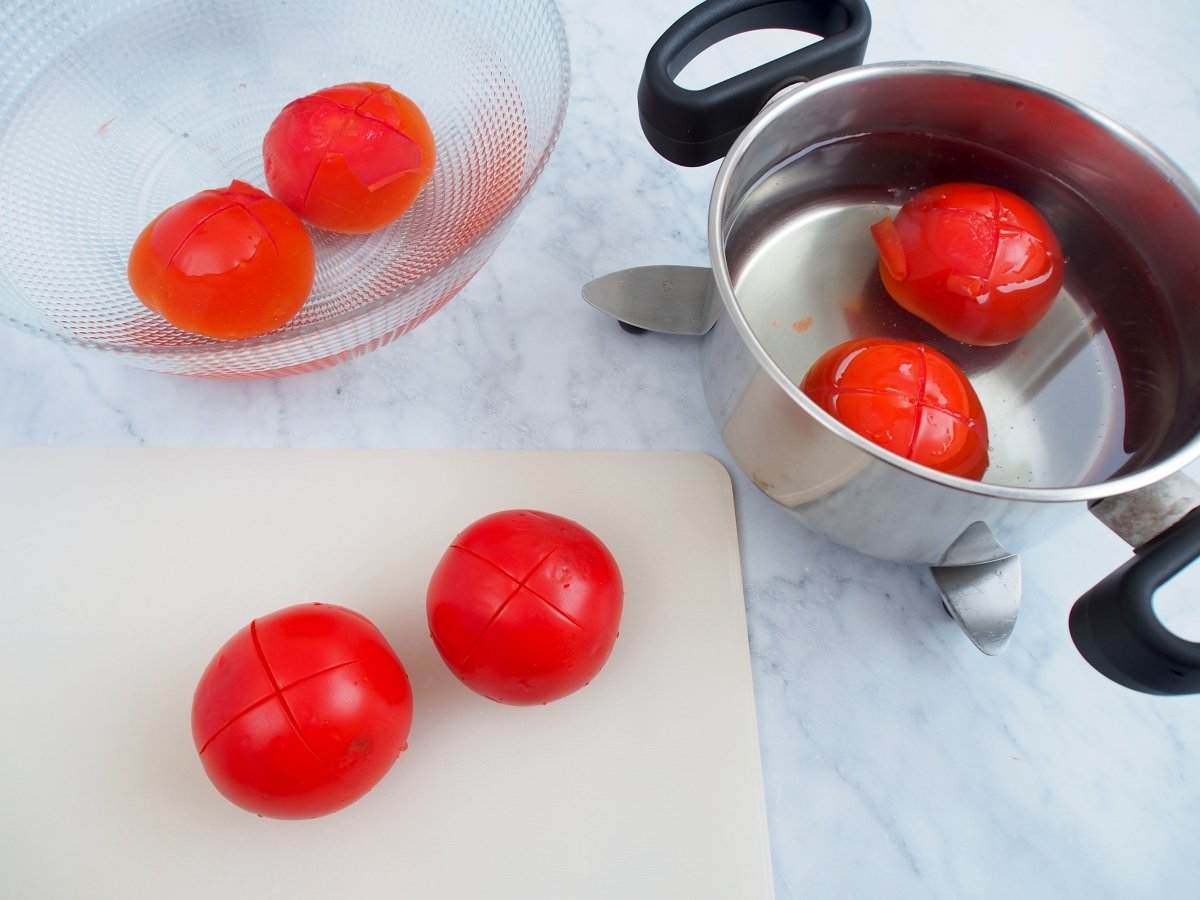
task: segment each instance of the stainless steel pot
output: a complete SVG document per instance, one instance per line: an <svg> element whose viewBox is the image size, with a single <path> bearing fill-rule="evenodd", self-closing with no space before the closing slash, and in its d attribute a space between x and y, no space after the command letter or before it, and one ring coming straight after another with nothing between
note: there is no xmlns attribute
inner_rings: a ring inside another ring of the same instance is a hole
<svg viewBox="0 0 1200 900"><path fill-rule="evenodd" d="M931 567L947 608L982 651L999 653L1009 640L1021 597L1018 552L1048 537L1090 505L1149 559L1156 543L1146 538L1175 524L1175 572L1200 550L1200 489L1178 471L1200 453L1200 190L1154 147L1098 111L1037 85L981 68L932 62L861 64L870 18L862 0L809 0L793 3L711 0L678 21L651 50L638 94L645 132L657 151L678 163L695 165L725 156L714 185L708 224L711 270L655 266L607 276L585 287L586 299L631 326L702 335L701 370L710 411L732 456L757 486L807 526L872 556ZM869 227L922 187L954 180L985 182L1012 190L1035 204L1053 225L1067 256L1065 286L1047 317L1026 338L998 348L974 348L951 341L899 308L883 291ZM943 474L886 452L822 411L796 386L820 353L845 339L879 335L926 342L955 359L971 379L988 413L992 463L981 482ZM1131 687L1154 692L1200 691L1200 645L1183 642L1158 625L1149 604L1155 583L1132 600L1127 579L1080 607L1071 621L1077 643L1097 669ZM826 36L823 41L706 91L684 91L671 80L699 51L738 30L791 26ZM1142 611L1140 630L1127 622L1134 607Z"/></svg>

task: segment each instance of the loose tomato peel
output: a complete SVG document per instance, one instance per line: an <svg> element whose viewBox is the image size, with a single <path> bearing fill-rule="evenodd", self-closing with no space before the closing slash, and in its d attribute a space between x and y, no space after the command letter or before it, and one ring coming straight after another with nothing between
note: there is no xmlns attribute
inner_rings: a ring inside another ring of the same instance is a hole
<svg viewBox="0 0 1200 900"><path fill-rule="evenodd" d="M871 226L871 231L880 254L881 264L885 266L893 279L903 281L907 276L907 264L902 243L894 222L890 216L885 218Z"/></svg>

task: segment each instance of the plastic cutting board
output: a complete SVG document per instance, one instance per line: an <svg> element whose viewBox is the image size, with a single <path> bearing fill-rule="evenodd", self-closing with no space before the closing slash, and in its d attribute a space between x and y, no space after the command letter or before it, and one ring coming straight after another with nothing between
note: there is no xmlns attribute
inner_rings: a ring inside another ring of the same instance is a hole
<svg viewBox="0 0 1200 900"><path fill-rule="evenodd" d="M250 450L86 450L0 449L0 877L0 898L254 897L543 898L550 900L667 898L755 900L773 893L731 483L719 462L696 453ZM351 606L376 621L406 664L416 697L410 747L374 791L341 812L306 822L258 818L230 805L207 782L190 737L190 703L197 678L219 645L252 618L291 604L317 600ZM578 520L605 540L623 570L627 599L619 641L606 667L588 687L562 701L535 708L504 707L473 694L445 670L427 635L423 602L428 576L455 533L483 514L515 506L539 508Z"/></svg>

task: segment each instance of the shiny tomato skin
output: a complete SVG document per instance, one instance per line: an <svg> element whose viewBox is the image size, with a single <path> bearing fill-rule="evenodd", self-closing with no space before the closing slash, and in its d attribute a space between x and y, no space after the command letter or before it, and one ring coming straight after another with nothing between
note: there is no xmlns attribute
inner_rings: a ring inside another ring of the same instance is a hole
<svg viewBox="0 0 1200 900"><path fill-rule="evenodd" d="M821 407L851 429L892 453L945 473L973 479L980 479L988 466L987 422L980 400L963 371L946 356L922 343L881 338L851 340L830 349L813 364L799 387Z"/></svg>
<svg viewBox="0 0 1200 900"><path fill-rule="evenodd" d="M362 615L340 606L312 603L289 607L257 619L233 636L218 652L203 673L193 699L191 731L205 771L217 790L234 804L262 816L284 819L312 818L340 810L365 794L384 777L406 745L413 714L412 692L405 669L377 628Z"/></svg>
<svg viewBox="0 0 1200 900"><path fill-rule="evenodd" d="M263 143L264 166L269 190L307 223L328 231L358 234L380 229L400 217L412 204L433 173L436 157L435 139L423 114L415 102L382 83L362 82L329 87L289 103L270 125Z"/></svg>
<svg viewBox="0 0 1200 900"><path fill-rule="evenodd" d="M427 592L427 614L432 640L449 669L469 688L497 702L515 705L544 704L564 697L587 685L608 661L618 635L624 596L622 576L615 559L598 537L574 521L537 510L520 509L495 512L471 524L456 537L434 570Z"/></svg>
<svg viewBox="0 0 1200 900"><path fill-rule="evenodd" d="M274 330L292 318L309 298L315 275L315 257L310 236L301 221L290 210L261 190L236 180L225 189L205 190L163 211L144 228L133 245L127 267L131 289L144 305L186 332L224 340L248 338Z"/></svg>
<svg viewBox="0 0 1200 900"><path fill-rule="evenodd" d="M871 228L880 254L879 274L887 291L899 305L958 341L979 346L999 345L1020 338L1040 321L1060 291L1063 280L1063 258L1060 245L1050 225L1036 208L1012 192L987 185L959 182L924 189L904 204L894 220L888 216Z"/></svg>

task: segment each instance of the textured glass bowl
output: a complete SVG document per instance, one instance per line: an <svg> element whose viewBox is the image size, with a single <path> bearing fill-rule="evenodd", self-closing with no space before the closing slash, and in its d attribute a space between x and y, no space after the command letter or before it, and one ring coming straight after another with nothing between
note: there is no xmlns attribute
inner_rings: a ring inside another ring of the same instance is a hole
<svg viewBox="0 0 1200 900"><path fill-rule="evenodd" d="M104 2L5 0L0 13L0 320L35 334L151 369L180 374L237 377L280 375L328 366L381 346L431 316L473 277L502 239L551 153L565 114L569 89L569 58L563 22L552 0L205 0L108 0ZM312 230L319 264L312 296L297 317L276 332L244 341L223 342L185 334L144 308L127 287L128 250L141 229L162 209L205 188L223 187L236 177L265 189L260 143L272 119L288 101L325 86L363 80L386 82L419 103L430 122L439 151L435 174L414 205L397 223L367 236L345 236Z"/></svg>

